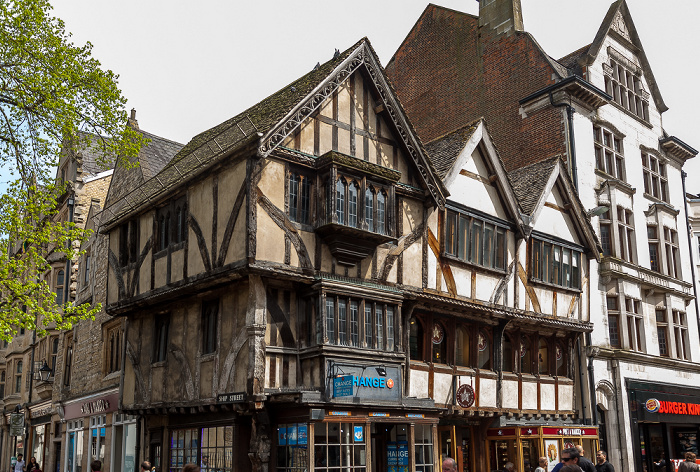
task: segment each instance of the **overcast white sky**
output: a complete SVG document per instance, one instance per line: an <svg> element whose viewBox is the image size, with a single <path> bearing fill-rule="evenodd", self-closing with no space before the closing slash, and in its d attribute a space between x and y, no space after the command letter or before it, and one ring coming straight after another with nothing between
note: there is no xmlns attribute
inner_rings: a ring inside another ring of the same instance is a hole
<svg viewBox="0 0 700 472"><path fill-rule="evenodd" d="M342 51L364 36L368 37L385 66L427 4L427 0L262 0L247 2L240 0L53 0L54 15L64 20L76 43L93 42L93 54L104 66L120 74L120 85L131 109L136 108L140 128L185 144L195 135L239 113L332 57L335 47ZM632 15L663 97L670 109L663 116L665 130L700 150L699 122L700 32L697 23L700 13L700 0L627 0ZM522 0L525 27L551 56L559 58L591 42L613 0ZM685 166L689 174L688 191L700 194L700 155ZM478 13L478 0L435 0L439 5L474 14Z"/></svg>

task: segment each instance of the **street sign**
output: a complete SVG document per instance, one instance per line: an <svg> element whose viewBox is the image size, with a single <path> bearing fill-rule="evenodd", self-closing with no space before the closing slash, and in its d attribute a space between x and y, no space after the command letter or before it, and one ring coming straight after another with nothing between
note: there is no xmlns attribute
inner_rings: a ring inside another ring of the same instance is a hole
<svg viewBox="0 0 700 472"><path fill-rule="evenodd" d="M241 403L247 401L247 396L245 392L236 392L232 393L226 393L217 395L217 403L221 404L226 403Z"/></svg>
<svg viewBox="0 0 700 472"><path fill-rule="evenodd" d="M10 413L10 436L22 436L24 428L24 414L20 413Z"/></svg>
<svg viewBox="0 0 700 472"><path fill-rule="evenodd" d="M333 397L353 396L353 375L343 375L333 379Z"/></svg>

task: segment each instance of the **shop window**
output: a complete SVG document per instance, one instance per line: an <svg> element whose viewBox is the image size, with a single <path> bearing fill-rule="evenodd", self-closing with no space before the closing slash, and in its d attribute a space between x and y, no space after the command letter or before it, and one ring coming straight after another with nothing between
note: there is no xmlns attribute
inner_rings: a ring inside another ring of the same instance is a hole
<svg viewBox="0 0 700 472"><path fill-rule="evenodd" d="M490 345L491 337L486 330L482 329L483 330L479 330L477 337L477 346L478 354L477 367L480 369L491 370L491 347Z"/></svg>
<svg viewBox="0 0 700 472"><path fill-rule="evenodd" d="M32 456L30 457L35 457L40 467L42 463L44 456L48 426L47 424L40 424L42 425L33 426L31 429L32 440L31 444Z"/></svg>
<svg viewBox="0 0 700 472"><path fill-rule="evenodd" d="M502 372L514 372L513 365L513 352L511 340L508 334L503 334L503 343L502 347L503 355L503 359Z"/></svg>
<svg viewBox="0 0 700 472"><path fill-rule="evenodd" d="M233 426L219 426L217 427L201 428L200 437L201 437L200 466L203 472L227 472L233 470Z"/></svg>
<svg viewBox="0 0 700 472"><path fill-rule="evenodd" d="M362 471L366 470L366 428L364 424L342 423L315 423L314 428L314 471L342 470L348 471L355 470Z"/></svg>
<svg viewBox="0 0 700 472"><path fill-rule="evenodd" d="M661 265L659 259L659 242L658 227L655 225L647 225L647 233L649 249L650 263L650 269L657 272L661 272Z"/></svg>
<svg viewBox="0 0 700 472"><path fill-rule="evenodd" d="M119 261L121 266L125 266L136 262L138 258L138 224L137 220L132 220L120 226L119 233Z"/></svg>
<svg viewBox="0 0 700 472"><path fill-rule="evenodd" d="M602 250L602 254L605 256L610 256L613 254L611 237L612 233L611 228L612 223L610 219L610 211L608 210L600 216L599 220L600 228L600 239Z"/></svg>
<svg viewBox="0 0 700 472"><path fill-rule="evenodd" d="M447 346L446 333L443 325L439 322L434 322L433 324L431 342L432 340L432 354L431 359L433 363L441 364L445 364L448 362L447 357Z"/></svg>
<svg viewBox="0 0 700 472"><path fill-rule="evenodd" d="M643 352L645 351L644 344L644 324L640 306L642 302L629 298L625 298L625 304L627 323L627 332L629 343L629 349L631 350Z"/></svg>
<svg viewBox="0 0 700 472"><path fill-rule="evenodd" d="M1 370L3 371L0 371L0 399L4 398L5 396L5 390L6 374L5 370Z"/></svg>
<svg viewBox="0 0 700 472"><path fill-rule="evenodd" d="M427 472L433 472L433 442L432 425L416 424L414 428L415 458L416 471Z"/></svg>
<svg viewBox="0 0 700 472"><path fill-rule="evenodd" d="M675 278L681 278L680 261L679 250L678 235L676 231L668 227L664 227L665 247L667 268L666 273L668 275Z"/></svg>
<svg viewBox="0 0 700 472"><path fill-rule="evenodd" d="M73 335L69 335L64 338L65 340L65 355L64 360L63 379L63 383L65 387L70 386L72 370L73 354Z"/></svg>
<svg viewBox="0 0 700 472"><path fill-rule="evenodd" d="M594 142L596 162L596 168L620 180L625 181L625 170L622 138L609 129L594 124Z"/></svg>
<svg viewBox="0 0 700 472"><path fill-rule="evenodd" d="M534 280L572 289L580 290L581 284L581 251L554 243L533 238L531 245L531 277Z"/></svg>
<svg viewBox="0 0 700 472"><path fill-rule="evenodd" d="M295 171L290 171L288 181L289 203L289 216L292 221L303 224L311 224L311 200L312 178L308 176Z"/></svg>
<svg viewBox="0 0 700 472"><path fill-rule="evenodd" d="M538 373L541 375L550 375L549 362L549 349L548 344L546 339L540 337L538 345Z"/></svg>
<svg viewBox="0 0 700 472"><path fill-rule="evenodd" d="M122 327L120 325L110 328L107 332L107 373L117 372L121 370L121 359L123 335Z"/></svg>
<svg viewBox="0 0 700 472"><path fill-rule="evenodd" d="M169 315L167 314L156 316L155 321L154 338L153 349L154 347L153 356L153 363L166 361L167 355L168 334L169 328Z"/></svg>
<svg viewBox="0 0 700 472"><path fill-rule="evenodd" d="M327 293L323 318L326 330L326 342L330 344L359 347L362 339L366 348L394 351L396 347L396 341L395 332L397 320L397 307L369 300L351 298ZM360 313L364 313L364 318L360 320Z"/></svg>
<svg viewBox="0 0 700 472"><path fill-rule="evenodd" d="M618 257L623 260L630 262L635 262L635 258L634 229L632 211L621 207L617 207L618 232L620 252Z"/></svg>
<svg viewBox="0 0 700 472"><path fill-rule="evenodd" d="M136 431L136 417L129 415L113 413L111 450L112 464L111 470L115 471L134 472L138 471L138 464L136 461L136 446L137 442Z"/></svg>
<svg viewBox="0 0 700 472"><path fill-rule="evenodd" d="M532 348L529 338L523 335L520 339L520 343L518 353L519 354L518 358L520 362L520 367L519 371L522 373L533 374Z"/></svg>
<svg viewBox="0 0 700 472"><path fill-rule="evenodd" d="M94 416L90 418L90 438L91 460L99 460L104 463L105 458L106 436L106 416L102 415L103 416Z"/></svg>
<svg viewBox="0 0 700 472"><path fill-rule="evenodd" d="M655 156L644 152L641 153L643 169L644 193L665 202L669 203L668 190L668 182L666 172L666 164L661 160Z"/></svg>
<svg viewBox="0 0 700 472"><path fill-rule="evenodd" d="M188 429L180 429L171 431L170 458L170 471L181 471L185 464L192 463L199 464L199 449L200 441L198 428L192 428Z"/></svg>
<svg viewBox="0 0 700 472"><path fill-rule="evenodd" d="M303 472L308 470L309 455L308 450L308 424L304 423L296 423L292 424L282 424L277 427L276 472Z"/></svg>
<svg viewBox="0 0 700 472"><path fill-rule="evenodd" d="M455 340L456 352L455 364L459 366L471 366L470 361L470 352L469 332L465 327L461 326L456 329L456 336Z"/></svg>
<svg viewBox="0 0 700 472"><path fill-rule="evenodd" d="M55 280L55 284L56 304L63 305L64 301L65 276L65 272L61 269L56 272Z"/></svg>
<svg viewBox="0 0 700 472"><path fill-rule="evenodd" d="M15 386L14 393L19 393L21 392L22 380L23 366L23 362L21 360L17 360L19 361L16 361L15 370Z"/></svg>
<svg viewBox="0 0 700 472"><path fill-rule="evenodd" d="M423 336L424 336L422 324L416 317L412 317L409 322L409 333L410 359L412 360L423 361Z"/></svg>
<svg viewBox="0 0 700 472"><path fill-rule="evenodd" d="M655 312L659 350L660 355L666 357L670 356L670 351L668 343L668 322L666 312L666 308L662 309L656 309Z"/></svg>
<svg viewBox="0 0 700 472"><path fill-rule="evenodd" d="M207 354L215 352L216 348L217 329L218 323L219 299L202 302L202 307L201 329L202 337L202 354Z"/></svg>
<svg viewBox="0 0 700 472"><path fill-rule="evenodd" d="M78 420L68 421L67 429L66 460L66 467L65 472L83 472L84 441L83 420Z"/></svg>
<svg viewBox="0 0 700 472"><path fill-rule="evenodd" d="M620 330L619 325L620 316L618 304L618 296L606 296L606 303L608 315L608 328L610 341L610 345L615 348L620 348L621 346Z"/></svg>
<svg viewBox="0 0 700 472"><path fill-rule="evenodd" d="M690 360L688 349L688 330L686 313L680 311L672 310L673 320L674 339L676 347L676 357L680 359Z"/></svg>
<svg viewBox="0 0 700 472"><path fill-rule="evenodd" d="M562 345L558 343L555 346L556 375L562 377L568 376L567 370L566 353Z"/></svg>
<svg viewBox="0 0 700 472"><path fill-rule="evenodd" d="M506 224L498 225L472 215L451 210L447 210L446 214L445 237L445 253L467 262L485 267L505 270L506 258Z"/></svg>

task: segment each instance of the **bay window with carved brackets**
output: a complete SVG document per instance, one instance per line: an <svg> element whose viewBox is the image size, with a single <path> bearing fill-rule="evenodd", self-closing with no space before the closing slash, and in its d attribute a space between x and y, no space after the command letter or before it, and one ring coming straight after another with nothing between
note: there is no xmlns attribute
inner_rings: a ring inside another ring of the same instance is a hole
<svg viewBox="0 0 700 472"><path fill-rule="evenodd" d="M395 187L401 176L400 172L331 150L319 158L316 164L319 187L318 196L318 211L315 223L315 230L329 247L332 254L340 264L353 265L372 254L377 246L389 242L396 241Z"/></svg>

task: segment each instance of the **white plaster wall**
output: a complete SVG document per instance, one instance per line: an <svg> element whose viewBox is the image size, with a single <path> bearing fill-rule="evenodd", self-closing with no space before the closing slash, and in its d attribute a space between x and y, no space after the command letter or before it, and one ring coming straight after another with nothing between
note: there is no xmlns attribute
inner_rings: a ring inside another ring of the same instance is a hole
<svg viewBox="0 0 700 472"><path fill-rule="evenodd" d="M555 410L556 406L555 394L556 392L554 384L548 384L542 383L540 386L540 404L542 410Z"/></svg>
<svg viewBox="0 0 700 472"><path fill-rule="evenodd" d="M564 385L560 384L558 388L559 399L559 410L574 410L574 395L573 393L574 385Z"/></svg>
<svg viewBox="0 0 700 472"><path fill-rule="evenodd" d="M409 389L408 396L418 398L428 398L428 372L419 370L411 369L411 372L409 384Z"/></svg>
<svg viewBox="0 0 700 472"><path fill-rule="evenodd" d="M502 402L502 407L505 409L518 409L518 382L514 380L506 380L504 379L501 384Z"/></svg>
<svg viewBox="0 0 700 472"><path fill-rule="evenodd" d="M534 228L535 230L569 241L580 244L578 236L569 216L558 210L547 206L543 206L540 212L536 217ZM565 204L558 190L554 188L546 200L549 203L557 206L562 209Z"/></svg>
<svg viewBox="0 0 700 472"><path fill-rule="evenodd" d="M433 393L433 397L436 403L447 404L452 403L452 375L450 374L434 373Z"/></svg>
<svg viewBox="0 0 700 472"><path fill-rule="evenodd" d="M496 379L481 378L479 382L478 401L479 407L495 408L497 406L496 391Z"/></svg>
<svg viewBox="0 0 700 472"><path fill-rule="evenodd" d="M533 381L527 381L523 380L522 385L522 409L527 410L537 410L537 383Z"/></svg>

